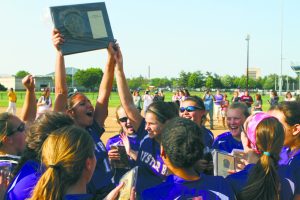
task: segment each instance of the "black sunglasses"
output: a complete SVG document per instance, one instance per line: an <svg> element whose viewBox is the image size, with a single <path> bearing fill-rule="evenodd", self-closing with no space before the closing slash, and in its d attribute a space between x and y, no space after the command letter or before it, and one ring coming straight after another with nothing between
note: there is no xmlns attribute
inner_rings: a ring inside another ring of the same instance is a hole
<svg viewBox="0 0 300 200"><path fill-rule="evenodd" d="M123 117L118 119L120 120L118 121L123 122L127 122L128 118L129 117Z"/></svg>
<svg viewBox="0 0 300 200"><path fill-rule="evenodd" d="M12 131L7 134L7 136L10 136L16 132L21 132L25 131L25 123L22 122L17 128L12 130Z"/></svg>
<svg viewBox="0 0 300 200"><path fill-rule="evenodd" d="M197 110L203 110L203 108L195 106L189 106L185 107L180 107L179 109L182 114L184 111L190 112L193 112Z"/></svg>

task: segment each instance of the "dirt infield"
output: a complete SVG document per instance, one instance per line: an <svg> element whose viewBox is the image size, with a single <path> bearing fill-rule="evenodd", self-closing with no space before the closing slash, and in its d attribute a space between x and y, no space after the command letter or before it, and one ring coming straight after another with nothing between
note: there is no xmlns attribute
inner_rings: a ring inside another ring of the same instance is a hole
<svg viewBox="0 0 300 200"><path fill-rule="evenodd" d="M101 138L104 143L106 144L107 140L111 137L117 134L119 130L119 126L116 120L115 115L115 108L109 108L108 117L106 121L105 122L105 128L106 132L104 134ZM227 131L222 125L218 124L214 126L214 130L212 130L213 133L215 137L221 133ZM0 107L0 113L5 112L7 108L5 107ZM21 108L17 108L17 115L20 116L21 112ZM208 127L208 124L207 125Z"/></svg>

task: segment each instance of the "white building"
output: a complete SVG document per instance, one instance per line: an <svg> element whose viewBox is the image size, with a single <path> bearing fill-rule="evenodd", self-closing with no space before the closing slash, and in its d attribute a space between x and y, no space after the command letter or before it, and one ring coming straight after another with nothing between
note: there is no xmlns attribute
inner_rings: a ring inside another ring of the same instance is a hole
<svg viewBox="0 0 300 200"><path fill-rule="evenodd" d="M9 88L13 88L15 90L25 90L25 89L22 84L22 78L17 78L14 76L4 76L0 77L0 83L5 87L9 89ZM42 88L49 87L49 88L54 87L54 85L53 80L51 76L36 76L35 79L35 86L37 91L41 90Z"/></svg>

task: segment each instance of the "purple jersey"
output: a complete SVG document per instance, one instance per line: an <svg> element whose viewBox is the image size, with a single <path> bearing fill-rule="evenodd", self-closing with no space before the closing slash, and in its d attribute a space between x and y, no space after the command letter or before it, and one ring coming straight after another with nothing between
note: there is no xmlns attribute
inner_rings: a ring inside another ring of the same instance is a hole
<svg viewBox="0 0 300 200"><path fill-rule="evenodd" d="M63 199L64 200L91 200L95 199L93 195L89 194L67 194L69 195L65 195Z"/></svg>
<svg viewBox="0 0 300 200"><path fill-rule="evenodd" d="M42 170L39 161L29 160L27 161L26 161L22 167L11 182L7 190L6 196L5 199L10 200L23 200L29 198L30 198L32 192L42 174Z"/></svg>
<svg viewBox="0 0 300 200"><path fill-rule="evenodd" d="M278 171L280 182L280 199L293 199L294 191L294 184L292 176L289 169L285 167L279 167ZM231 185L235 193L236 194L240 193L242 190L247 184L247 180L252 168L256 165L254 164L249 164L241 171L230 175L226 177L226 179Z"/></svg>
<svg viewBox="0 0 300 200"><path fill-rule="evenodd" d="M201 127L201 128L203 132L204 136L203 134L204 144L205 147L209 147L211 150L214 139L214 136L212 132L204 126Z"/></svg>
<svg viewBox="0 0 300 200"><path fill-rule="evenodd" d="M87 189L88 187L88 192L93 194L101 192L102 193L109 193L112 188L114 187L112 179L113 176L107 153L105 146L101 140L100 139L101 136L105 130L101 127L94 121L93 125L89 127L86 129L90 134L94 141L95 145L95 154L97 162L95 170L90 182L89 183Z"/></svg>
<svg viewBox="0 0 300 200"><path fill-rule="evenodd" d="M175 175L170 175L165 182L152 188L148 189L143 192L142 196L144 200L159 199L190 199L196 198L194 199L208 200L213 199L228 200L235 199L235 197L231 187L227 184L224 178L219 176L210 176L201 174L199 180L193 181L187 181Z"/></svg>
<svg viewBox="0 0 300 200"><path fill-rule="evenodd" d="M295 194L300 194L300 149L295 149L297 150L292 151L287 147L283 147L283 148L280 154L280 158L281 158L279 162L280 165L288 166L290 169L295 181Z"/></svg>
<svg viewBox="0 0 300 200"><path fill-rule="evenodd" d="M235 139L230 132L227 132L220 134L215 140L212 146L212 148L217 150L224 151L230 153L231 153L233 149L239 149L243 150L243 147L242 142Z"/></svg>
<svg viewBox="0 0 300 200"><path fill-rule="evenodd" d="M158 143L153 139L146 136L141 143L141 144L138 155L137 162L139 167L138 169L138 173L136 185L136 190L139 196L143 190L161 183L165 178L168 172L167 167L160 156L160 144Z"/></svg>

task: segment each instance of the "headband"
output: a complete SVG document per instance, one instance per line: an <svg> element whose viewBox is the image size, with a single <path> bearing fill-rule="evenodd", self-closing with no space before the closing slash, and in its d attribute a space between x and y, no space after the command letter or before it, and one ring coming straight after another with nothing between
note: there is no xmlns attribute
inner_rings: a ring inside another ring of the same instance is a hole
<svg viewBox="0 0 300 200"><path fill-rule="evenodd" d="M256 143L256 129L259 123L265 119L270 118L272 118L273 117L265 113L261 112L254 114L251 120L249 121L247 129L247 136L251 143L251 148L258 150Z"/></svg>

